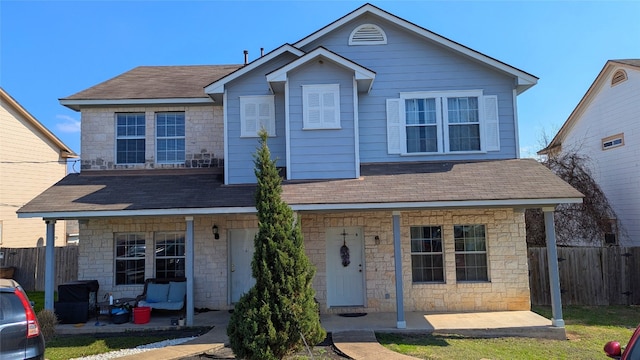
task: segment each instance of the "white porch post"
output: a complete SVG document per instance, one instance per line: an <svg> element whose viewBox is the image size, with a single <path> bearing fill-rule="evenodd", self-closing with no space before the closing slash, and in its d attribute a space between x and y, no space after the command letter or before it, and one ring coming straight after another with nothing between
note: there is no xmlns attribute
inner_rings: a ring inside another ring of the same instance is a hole
<svg viewBox="0 0 640 360"><path fill-rule="evenodd" d="M404 312L403 284L402 263L401 244L400 221L400 212L395 211L392 213L393 219L393 227L394 249L395 274L396 292L397 323L397 328L402 329L406 328L406 322Z"/></svg>
<svg viewBox="0 0 640 360"><path fill-rule="evenodd" d="M44 270L45 278L45 298L44 309L54 311L55 271L55 226L56 220L49 219L45 219L46 227L45 263L45 272Z"/></svg>
<svg viewBox="0 0 640 360"><path fill-rule="evenodd" d="M552 310L552 325L555 327L564 327L564 321L562 315L562 308L560 288L559 273L557 250L555 233L554 212L555 208L551 207L542 208L544 215L547 250L548 266L551 296Z"/></svg>
<svg viewBox="0 0 640 360"><path fill-rule="evenodd" d="M193 326L194 316L194 230L193 217L186 217L186 259L185 264L186 288L186 326Z"/></svg>

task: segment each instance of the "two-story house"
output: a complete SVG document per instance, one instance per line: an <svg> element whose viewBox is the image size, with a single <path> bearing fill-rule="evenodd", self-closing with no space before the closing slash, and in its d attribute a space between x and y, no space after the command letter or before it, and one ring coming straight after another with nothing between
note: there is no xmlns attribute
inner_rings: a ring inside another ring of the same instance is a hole
<svg viewBox="0 0 640 360"><path fill-rule="evenodd" d="M640 129L640 59L608 60L576 107L547 147L538 154L552 154L560 152L576 152L587 159L587 163L594 179L606 196L616 215L616 219L611 219L611 227L602 239L586 239L588 244L635 246L640 245L640 223L638 219L640 215L640 162L639 158L640 144L637 140Z"/></svg>
<svg viewBox="0 0 640 360"><path fill-rule="evenodd" d="M123 297L140 294L144 278L187 276L187 324L193 306L228 310L253 283L250 264L257 225L254 202L255 181L253 156L258 145L258 129L265 128L269 134L268 144L283 174L283 199L294 209L301 223L307 253L317 270L313 284L322 313L360 312L397 312L398 327L404 327L404 311L458 311L530 310L524 208L543 208L551 215L556 204L581 201L581 194L533 160L518 159L517 96L537 83L536 77L367 4L292 44L285 44L244 65L139 67L59 101L82 114L82 173L70 175L19 210L22 217L42 217L52 229L56 219L80 219L80 279L99 279L100 289ZM341 258L341 246L349 247L349 262ZM554 324L562 325L561 315L556 315Z"/></svg>
<svg viewBox="0 0 640 360"><path fill-rule="evenodd" d="M16 210L64 177L67 173L67 159L78 157L75 153L30 113L4 89L0 87L0 247L9 248L30 248L45 245L46 232L40 219L20 219L16 214ZM62 246L67 244L67 233L65 223L61 222L54 235L55 245Z"/></svg>

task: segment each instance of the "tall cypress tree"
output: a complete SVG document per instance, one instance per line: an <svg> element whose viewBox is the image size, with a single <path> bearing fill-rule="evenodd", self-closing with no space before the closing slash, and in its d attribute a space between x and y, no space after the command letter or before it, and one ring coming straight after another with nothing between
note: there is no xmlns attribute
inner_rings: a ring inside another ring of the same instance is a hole
<svg viewBox="0 0 640 360"><path fill-rule="evenodd" d="M227 329L231 347L237 357L244 359L280 359L301 349L305 341L309 344L316 344L323 340L326 334L319 321L318 306L314 299L315 293L311 285L315 271L305 253L302 233L291 209L281 198L282 189L280 176L267 145L267 132L260 131L260 146L255 155L255 173L257 180L256 205L259 223L259 230L254 240L255 251L252 263L252 273L256 283L236 304Z"/></svg>

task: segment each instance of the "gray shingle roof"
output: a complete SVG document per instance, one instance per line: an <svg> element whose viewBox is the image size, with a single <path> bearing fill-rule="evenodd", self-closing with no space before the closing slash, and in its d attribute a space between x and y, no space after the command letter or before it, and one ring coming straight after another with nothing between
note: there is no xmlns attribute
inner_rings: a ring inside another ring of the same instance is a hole
<svg viewBox="0 0 640 360"><path fill-rule="evenodd" d="M205 98L209 97L204 93L204 87L238 69L243 65L197 65L193 66L140 66L99 84L60 100L109 100L132 99L159 99L182 98Z"/></svg>
<svg viewBox="0 0 640 360"><path fill-rule="evenodd" d="M290 205L326 205L338 209L345 204L388 204L404 202L408 203L519 200L523 203L540 204L535 200L551 200L559 203L568 198L582 198L581 194L533 159L519 159L468 163L407 163L362 165L362 178L355 179L312 181L284 181L283 186L283 199ZM223 185L220 174L180 170L169 173L152 170L127 176L125 172L102 172L98 174L71 174L21 208L18 213L35 213L177 209L254 207L255 185Z"/></svg>
<svg viewBox="0 0 640 360"><path fill-rule="evenodd" d="M615 60L610 60L614 62L615 62L632 66L636 67L640 67L640 59L619 59Z"/></svg>

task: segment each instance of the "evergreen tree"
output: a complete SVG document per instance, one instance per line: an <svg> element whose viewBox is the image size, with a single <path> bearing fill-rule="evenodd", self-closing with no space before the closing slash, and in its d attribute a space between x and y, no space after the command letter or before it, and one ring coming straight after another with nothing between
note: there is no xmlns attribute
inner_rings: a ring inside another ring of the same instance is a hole
<svg viewBox="0 0 640 360"><path fill-rule="evenodd" d="M257 179L256 206L258 214L259 230L254 240L255 251L252 263L252 273L256 283L236 304L227 329L231 347L237 357L244 359L280 359L301 349L305 342L311 345L317 344L325 338L326 333L320 324L317 304L314 299L315 293L311 285L315 271L305 253L303 239L300 227L291 209L281 198L282 189L280 176L267 145L267 132L260 131L260 146L255 156L255 174Z"/></svg>

